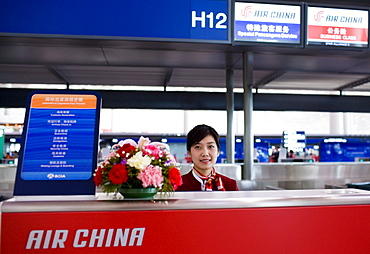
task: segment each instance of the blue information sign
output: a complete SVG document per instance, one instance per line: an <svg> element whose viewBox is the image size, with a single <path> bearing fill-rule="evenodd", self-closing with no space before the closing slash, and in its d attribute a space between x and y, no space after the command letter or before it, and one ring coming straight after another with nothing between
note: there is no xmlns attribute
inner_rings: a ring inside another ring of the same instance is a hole
<svg viewBox="0 0 370 254"><path fill-rule="evenodd" d="M1 2L0 14L1 18L0 27L0 35L30 35L68 37L116 38L121 37L137 38L147 40L154 39L197 40L204 41L229 42L229 26L228 13L229 7L228 0L185 0L181 1L165 0L124 1L110 0L55 0L51 1L45 0L33 1L23 0Z"/></svg>
<svg viewBox="0 0 370 254"><path fill-rule="evenodd" d="M22 145L18 163L16 180L14 192L14 196L37 195L95 195L95 188L93 181L93 173L97 165L97 158L99 134L99 121L101 102L100 96L94 92L61 91L36 91L29 96L24 127Z"/></svg>
<svg viewBox="0 0 370 254"><path fill-rule="evenodd" d="M94 154L90 151L95 151L94 144L96 109L77 109L65 108L49 109L31 108L29 125L26 138L25 149L21 176L25 180L85 180L91 178L91 163Z"/></svg>
<svg viewBox="0 0 370 254"><path fill-rule="evenodd" d="M358 159L364 159L364 157L367 161L370 157L370 144L365 142L350 142L346 143L338 142L332 142L328 143L321 143L319 152L320 158L320 162L354 162Z"/></svg>
<svg viewBox="0 0 370 254"><path fill-rule="evenodd" d="M254 145L255 154L255 158L256 158L258 162L269 162L269 153L268 155L269 143L267 142L255 142Z"/></svg>

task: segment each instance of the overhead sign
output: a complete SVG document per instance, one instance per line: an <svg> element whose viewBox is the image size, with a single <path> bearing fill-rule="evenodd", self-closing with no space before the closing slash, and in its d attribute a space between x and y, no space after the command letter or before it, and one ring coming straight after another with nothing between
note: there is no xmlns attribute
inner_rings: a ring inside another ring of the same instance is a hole
<svg viewBox="0 0 370 254"><path fill-rule="evenodd" d="M350 47L368 47L368 17L369 13L368 10L343 9L335 8L328 8L308 6L307 9L307 45L341 46Z"/></svg>
<svg viewBox="0 0 370 254"><path fill-rule="evenodd" d="M291 150L294 152L302 152L306 146L306 138L305 131L284 131L283 134L283 146L289 150Z"/></svg>
<svg viewBox="0 0 370 254"><path fill-rule="evenodd" d="M1 21L0 26L0 35L22 35L62 37L76 37L111 38L116 39L121 37L145 40L161 39L170 40L198 40L202 41L229 42L228 0L187 0L179 1L167 0L155 1L151 0L141 1L129 1L99 0L95 1L83 0L74 1L68 4L63 0L42 0L34 2L26 0L18 0L16 1L3 1L0 10Z"/></svg>
<svg viewBox="0 0 370 254"><path fill-rule="evenodd" d="M91 190L93 186L92 179L92 174L96 168L99 134L99 128L98 130L101 100L98 95L91 93L84 93L70 92L66 93L40 92L31 95L27 109L22 147L18 162L16 186L14 195L32 195L69 194L82 195L73 189L74 181L77 188L85 186L87 188L81 192Z"/></svg>
<svg viewBox="0 0 370 254"><path fill-rule="evenodd" d="M234 41L245 42L261 42L272 43L295 44L301 44L301 12L302 6L298 5L267 4L262 3L236 2L235 3Z"/></svg>
<svg viewBox="0 0 370 254"><path fill-rule="evenodd" d="M363 160L368 160L370 157L370 144L365 142L330 142L326 143L321 143L319 148L320 162L353 162Z"/></svg>

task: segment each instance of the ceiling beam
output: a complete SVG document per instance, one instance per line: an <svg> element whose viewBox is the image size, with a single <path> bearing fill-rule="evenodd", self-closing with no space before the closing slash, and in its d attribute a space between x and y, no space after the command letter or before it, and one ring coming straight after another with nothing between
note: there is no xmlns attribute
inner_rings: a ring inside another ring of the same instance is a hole
<svg viewBox="0 0 370 254"><path fill-rule="evenodd" d="M167 86L169 83L171 79L173 71L173 68L170 68L166 70L166 72L163 83L164 89L165 92L167 87Z"/></svg>
<svg viewBox="0 0 370 254"><path fill-rule="evenodd" d="M68 87L70 83L69 81L62 72L59 71L56 66L52 65L47 65L46 68L54 75L60 80L63 81Z"/></svg>
<svg viewBox="0 0 370 254"><path fill-rule="evenodd" d="M254 88L259 88L266 85L267 84L278 78L287 72L283 71L275 71L271 73L263 78L258 82L254 85Z"/></svg>
<svg viewBox="0 0 370 254"><path fill-rule="evenodd" d="M99 93L102 97L103 108L146 109L167 109L190 110L226 110L226 97L225 93L209 92L175 92L169 91L165 92L149 91L124 91L100 90L95 92ZM278 94L273 94L255 93L253 96L253 110L272 111L301 111L334 112L357 112L370 113L370 96L349 96L327 95ZM25 108L28 95L35 90L29 89L0 88L0 107L5 108ZM239 111L243 110L243 93L235 93L235 110Z"/></svg>
<svg viewBox="0 0 370 254"><path fill-rule="evenodd" d="M341 86L336 89L340 91L344 90L349 89L360 86L362 85L370 82L370 76L368 76L368 77L354 81L342 86Z"/></svg>

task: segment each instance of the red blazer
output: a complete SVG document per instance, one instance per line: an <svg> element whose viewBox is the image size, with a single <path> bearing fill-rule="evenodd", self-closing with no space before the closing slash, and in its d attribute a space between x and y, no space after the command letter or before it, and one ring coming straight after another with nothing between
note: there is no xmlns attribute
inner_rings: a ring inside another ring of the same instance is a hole
<svg viewBox="0 0 370 254"><path fill-rule="evenodd" d="M183 184L176 189L176 191L201 191L201 184L193 175L192 171L191 171L186 174L181 176L183 177L182 178ZM236 181L223 175L217 173L217 174L221 179L224 187L226 191L237 191L240 189L238 189ZM212 189L213 191L217 191L217 187L215 182L213 182L212 185Z"/></svg>

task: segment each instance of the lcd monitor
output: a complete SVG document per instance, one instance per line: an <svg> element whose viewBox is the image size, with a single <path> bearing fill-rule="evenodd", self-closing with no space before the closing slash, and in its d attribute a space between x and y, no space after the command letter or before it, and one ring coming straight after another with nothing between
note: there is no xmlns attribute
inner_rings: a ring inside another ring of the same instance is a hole
<svg viewBox="0 0 370 254"><path fill-rule="evenodd" d="M234 42L244 42L262 44L284 44L301 45L302 29L302 11L303 7L301 5L283 4L258 3L254 2L245 2L237 1L234 6Z"/></svg>
<svg viewBox="0 0 370 254"><path fill-rule="evenodd" d="M294 152L303 152L306 147L306 138L305 131L284 131L283 134L283 146L290 151L291 150Z"/></svg>
<svg viewBox="0 0 370 254"><path fill-rule="evenodd" d="M364 9L357 9L333 8L313 6L307 5L307 38L306 45L333 46L359 48L364 48L368 47L368 19L369 11Z"/></svg>

